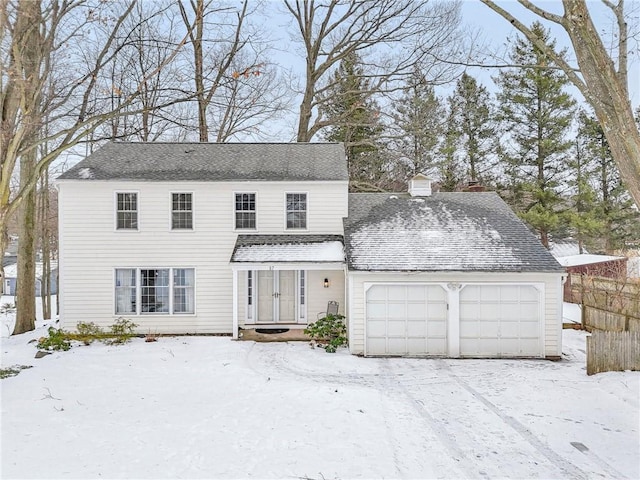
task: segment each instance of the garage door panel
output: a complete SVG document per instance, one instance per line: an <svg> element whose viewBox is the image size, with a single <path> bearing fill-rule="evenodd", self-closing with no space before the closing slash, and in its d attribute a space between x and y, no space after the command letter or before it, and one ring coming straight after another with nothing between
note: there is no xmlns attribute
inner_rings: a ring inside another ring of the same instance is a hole
<svg viewBox="0 0 640 480"><path fill-rule="evenodd" d="M447 312L446 303L441 303L429 303L427 306L427 315L429 320L446 320L447 316Z"/></svg>
<svg viewBox="0 0 640 480"><path fill-rule="evenodd" d="M386 333L387 328L386 321L382 320L374 320L370 319L367 325L367 329L369 337L385 337L387 332Z"/></svg>
<svg viewBox="0 0 640 480"><path fill-rule="evenodd" d="M414 320L419 320L423 322L427 319L427 310L424 303L409 303L407 306L407 318Z"/></svg>
<svg viewBox="0 0 640 480"><path fill-rule="evenodd" d="M402 302L406 301L406 286L389 285L385 288L387 288L387 301L392 302L397 301Z"/></svg>
<svg viewBox="0 0 640 480"><path fill-rule="evenodd" d="M367 343L368 353L371 355L384 355L386 352L386 338L368 338Z"/></svg>
<svg viewBox="0 0 640 480"><path fill-rule="evenodd" d="M367 306L367 315L370 320L374 319L378 319L382 320L386 319L387 308L385 303L370 302Z"/></svg>
<svg viewBox="0 0 640 480"><path fill-rule="evenodd" d="M428 303L433 303L446 304L447 300L447 292L443 288L439 287L428 286L423 288L425 289Z"/></svg>
<svg viewBox="0 0 640 480"><path fill-rule="evenodd" d="M439 322L432 321L427 324L427 336L437 338L446 338L447 329L447 325L446 321L437 321Z"/></svg>
<svg viewBox="0 0 640 480"><path fill-rule="evenodd" d="M477 285L465 286L460 292L460 352L462 356L525 356L538 357L542 356L541 326L543 319L540 306L541 299L538 291L533 285Z"/></svg>
<svg viewBox="0 0 640 480"><path fill-rule="evenodd" d="M531 304L538 304L539 292L535 287L531 286L522 286L519 292L521 302L527 302Z"/></svg>
<svg viewBox="0 0 640 480"><path fill-rule="evenodd" d="M446 334L446 323L447 315L446 292L442 287L434 285L416 284L412 285L377 285L370 287L366 296L367 306L366 315L367 355L407 355L418 356L446 354L447 345Z"/></svg>
<svg viewBox="0 0 640 480"><path fill-rule="evenodd" d="M412 337L423 337L423 338L427 336L427 322L423 320L408 320L406 324L406 328L407 336Z"/></svg>
<svg viewBox="0 0 640 480"><path fill-rule="evenodd" d="M479 324L480 338L495 338L499 335L500 331L500 322L496 321L490 321L480 321Z"/></svg>
<svg viewBox="0 0 640 480"><path fill-rule="evenodd" d="M424 304L427 298L427 292L426 288L422 285L418 285L414 286L406 286L406 298L412 301L418 302Z"/></svg>
<svg viewBox="0 0 640 480"><path fill-rule="evenodd" d="M387 315L389 319L395 319L404 321L406 319L407 315L406 303L400 303L390 302L387 306Z"/></svg>

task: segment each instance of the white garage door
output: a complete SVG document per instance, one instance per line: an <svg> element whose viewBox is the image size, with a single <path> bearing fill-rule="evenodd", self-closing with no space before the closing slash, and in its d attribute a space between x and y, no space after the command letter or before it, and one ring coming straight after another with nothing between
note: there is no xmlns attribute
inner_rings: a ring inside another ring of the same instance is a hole
<svg viewBox="0 0 640 480"><path fill-rule="evenodd" d="M366 302L367 311L366 318L366 355L405 355L409 356L446 355L447 351L446 326L447 328L447 297L443 288L436 285L374 285L367 291Z"/></svg>
<svg viewBox="0 0 640 480"><path fill-rule="evenodd" d="M540 295L535 286L525 285L465 285L460 292L460 356L479 357L494 357L507 356L538 357L542 356L541 332Z"/></svg>

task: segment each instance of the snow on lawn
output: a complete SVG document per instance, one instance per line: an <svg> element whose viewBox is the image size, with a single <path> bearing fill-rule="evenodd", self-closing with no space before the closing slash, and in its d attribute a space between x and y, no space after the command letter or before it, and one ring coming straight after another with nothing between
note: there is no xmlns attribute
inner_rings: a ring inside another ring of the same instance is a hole
<svg viewBox="0 0 640 480"><path fill-rule="evenodd" d="M308 478L312 479L363 478L639 478L639 376L637 372L609 373L588 377L585 373L585 332L565 330L563 361L358 358L342 350L335 354L309 348L306 343L257 343L221 337L164 337L151 344L137 338L125 346L93 345L34 359L36 348L27 341L45 334L44 322L38 322L38 331L2 339L2 366L34 365L15 376L1 380L1 478Z"/></svg>

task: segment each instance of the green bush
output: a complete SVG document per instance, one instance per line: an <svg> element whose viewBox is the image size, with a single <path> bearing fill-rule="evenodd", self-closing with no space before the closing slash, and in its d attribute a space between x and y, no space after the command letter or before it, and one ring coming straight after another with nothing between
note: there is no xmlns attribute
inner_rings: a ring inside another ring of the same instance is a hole
<svg viewBox="0 0 640 480"><path fill-rule="evenodd" d="M104 342L112 345L115 344L122 344L126 343L135 335L134 332L135 329L138 325L127 319L120 317L116 321L111 327L111 332L108 334L109 338Z"/></svg>
<svg viewBox="0 0 640 480"><path fill-rule="evenodd" d="M38 341L37 348L41 350L45 350L49 351L54 350L58 351L61 350L66 351L70 349L71 345L69 337L69 333L61 329L56 329L53 327L49 327L48 330L49 337L41 337Z"/></svg>
<svg viewBox="0 0 640 480"><path fill-rule="evenodd" d="M304 331L305 334L310 336L313 344L323 347L327 353L335 353L338 347L346 346L347 342L345 316L337 314L329 314L324 317L309 325Z"/></svg>
<svg viewBox="0 0 640 480"><path fill-rule="evenodd" d="M99 339L103 339L105 334L103 330L99 326L92 322L79 322L76 327L77 333L73 334L73 339L83 342L86 345L90 345L94 340Z"/></svg>

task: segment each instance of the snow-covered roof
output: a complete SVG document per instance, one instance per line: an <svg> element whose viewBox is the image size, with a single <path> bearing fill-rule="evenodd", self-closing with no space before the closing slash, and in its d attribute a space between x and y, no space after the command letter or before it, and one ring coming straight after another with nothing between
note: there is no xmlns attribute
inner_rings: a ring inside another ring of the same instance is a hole
<svg viewBox="0 0 640 480"><path fill-rule="evenodd" d="M231 259L232 263L341 263L345 261L342 236L334 235L239 235Z"/></svg>
<svg viewBox="0 0 640 480"><path fill-rule="evenodd" d="M624 259L626 257L612 256L607 255L585 254L580 254L578 255L573 255L561 257L557 257L557 260L562 266L567 267L593 264Z"/></svg>
<svg viewBox="0 0 640 480"><path fill-rule="evenodd" d="M349 215L345 222L345 244L349 269L363 271L420 271L563 272L562 268L498 195L493 192L454 192L450 193L435 193L429 197L411 197L407 194L349 194Z"/></svg>
<svg viewBox="0 0 640 480"><path fill-rule="evenodd" d="M13 263L15 264L8 265L4 267L4 272L5 278L17 278L17 264ZM42 278L43 266L42 262L36 262L35 266L36 274L36 278ZM51 261L50 267L53 272L57 267L57 261Z"/></svg>
<svg viewBox="0 0 640 480"><path fill-rule="evenodd" d="M60 176L57 180L79 180L84 181L107 180L178 181L230 181L239 180L272 181L292 180L303 181L348 181L348 175L344 147L341 143L226 143L112 142L105 145Z"/></svg>
<svg viewBox="0 0 640 480"><path fill-rule="evenodd" d="M549 250L552 255L557 258L575 255L580 255L580 248L578 242L569 240L565 240L563 241L554 241L550 242L550 246ZM588 253L587 251L583 249L584 253Z"/></svg>

